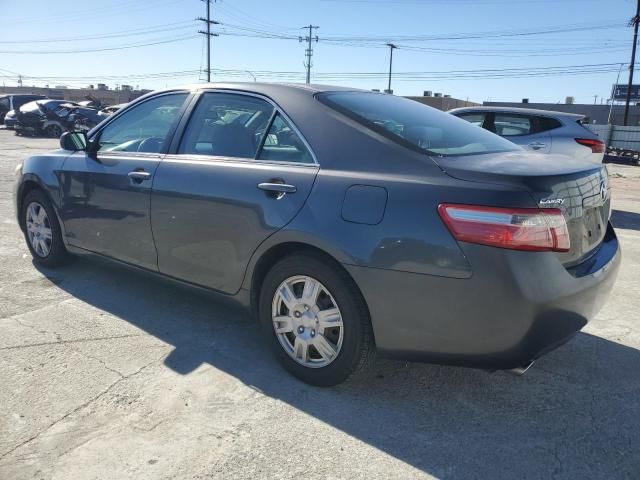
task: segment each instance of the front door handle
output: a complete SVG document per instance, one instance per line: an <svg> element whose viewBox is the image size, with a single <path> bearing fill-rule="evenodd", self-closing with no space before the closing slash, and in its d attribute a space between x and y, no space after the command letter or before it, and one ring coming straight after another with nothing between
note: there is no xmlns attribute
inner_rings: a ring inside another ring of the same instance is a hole
<svg viewBox="0 0 640 480"><path fill-rule="evenodd" d="M288 193L295 193L297 190L296 186L284 183L270 182L264 182L259 184L258 183L258 188L267 192L273 193L277 199L284 197Z"/></svg>
<svg viewBox="0 0 640 480"><path fill-rule="evenodd" d="M541 149L547 146L546 145L545 143L538 142L534 142L527 145L531 148L535 150Z"/></svg>
<svg viewBox="0 0 640 480"><path fill-rule="evenodd" d="M128 177L133 181L136 183L142 183L142 182L151 178L151 173L143 171L132 171L128 173Z"/></svg>

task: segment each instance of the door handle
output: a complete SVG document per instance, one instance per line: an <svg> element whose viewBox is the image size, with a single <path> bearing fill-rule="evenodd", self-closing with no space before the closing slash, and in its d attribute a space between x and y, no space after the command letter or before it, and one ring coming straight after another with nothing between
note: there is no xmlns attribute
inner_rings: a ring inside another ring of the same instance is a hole
<svg viewBox="0 0 640 480"><path fill-rule="evenodd" d="M141 171L132 171L128 173L128 177L133 181L137 183L140 183L151 178L151 174L149 172Z"/></svg>
<svg viewBox="0 0 640 480"><path fill-rule="evenodd" d="M258 184L258 188L267 192L274 193L277 199L284 197L288 193L295 193L298 189L293 185L283 183L269 182L266 182Z"/></svg>
<svg viewBox="0 0 640 480"><path fill-rule="evenodd" d="M545 143L537 142L532 142L534 143L530 143L528 146L535 150L537 150L546 147L546 145Z"/></svg>

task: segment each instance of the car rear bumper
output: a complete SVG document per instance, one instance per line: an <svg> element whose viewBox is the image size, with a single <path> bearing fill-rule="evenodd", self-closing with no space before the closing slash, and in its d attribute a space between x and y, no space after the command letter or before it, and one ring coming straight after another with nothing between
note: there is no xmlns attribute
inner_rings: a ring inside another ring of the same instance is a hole
<svg viewBox="0 0 640 480"><path fill-rule="evenodd" d="M522 252L462 243L462 247L473 269L472 278L458 279L347 265L345 266L361 289L370 310L377 347L382 353L406 359L493 369L507 369L519 367L557 347L573 337L604 304L616 278L621 256L618 240L610 224L604 242L589 260L569 270L562 265L555 254L544 252Z"/></svg>

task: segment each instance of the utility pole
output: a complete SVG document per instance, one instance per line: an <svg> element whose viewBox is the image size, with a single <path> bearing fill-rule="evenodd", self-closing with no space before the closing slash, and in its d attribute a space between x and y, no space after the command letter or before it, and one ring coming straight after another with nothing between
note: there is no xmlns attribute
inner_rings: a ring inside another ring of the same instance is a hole
<svg viewBox="0 0 640 480"><path fill-rule="evenodd" d="M630 66L628 87L627 92L625 105L624 118L624 126L627 126L628 120L629 106L633 81L634 68L635 64L636 48L638 33L638 25L640 21L640 0L637 0L636 14L631 20L629 25L634 27L634 33L632 51L631 61Z"/></svg>
<svg viewBox="0 0 640 480"><path fill-rule="evenodd" d="M310 84L310 73L312 65L311 57L313 56L312 41L318 42L319 40L318 36L313 37L313 30L319 28L319 26L315 26L311 24L305 27L301 27L304 29L309 29L309 34L305 37L299 37L300 42L306 41L308 44L306 51L305 49L306 64L305 62L306 72L306 84Z"/></svg>
<svg viewBox="0 0 640 480"><path fill-rule="evenodd" d="M392 93L391 86L392 69L393 55L393 50L397 48L398 48L395 44L389 43L385 44L390 48L390 58L389 65L388 86L386 94L387 93Z"/></svg>
<svg viewBox="0 0 640 480"><path fill-rule="evenodd" d="M211 82L211 37L219 35L215 33L211 33L211 25L217 25L220 23L210 19L210 12L211 0L203 0L206 4L206 18L198 17L197 20L205 22L206 26L206 31L200 30L199 29L198 33L203 34L207 36L207 82Z"/></svg>

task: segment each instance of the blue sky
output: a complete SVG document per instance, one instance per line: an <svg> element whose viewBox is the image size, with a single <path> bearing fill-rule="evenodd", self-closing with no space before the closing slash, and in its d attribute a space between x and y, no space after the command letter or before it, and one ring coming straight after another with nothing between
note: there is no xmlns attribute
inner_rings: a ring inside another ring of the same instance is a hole
<svg viewBox="0 0 640 480"><path fill-rule="evenodd" d="M297 0L219 0L212 4L212 18L222 23L213 29L222 34L212 40L212 68L226 71L213 73L213 80L253 80L251 72L261 81L304 81L304 46L296 38L306 33L299 28L313 22L320 41L314 44L312 79L324 83L386 89L389 52L386 42L396 42L393 88L396 94L419 95L426 89L476 101L519 101L523 96L539 102L557 102L572 94L581 104L607 97L621 62L629 62L633 30L625 25L635 12L634 0ZM18 74L25 76L24 84L82 86L103 81L111 86L124 83L145 88L160 88L203 80L204 36L195 33L200 26L193 20L205 13L205 4L199 0L90 1L0 0L3 27L0 31L0 81L15 86ZM153 44L134 48L120 48L132 45ZM626 82L626 65L620 80Z"/></svg>

